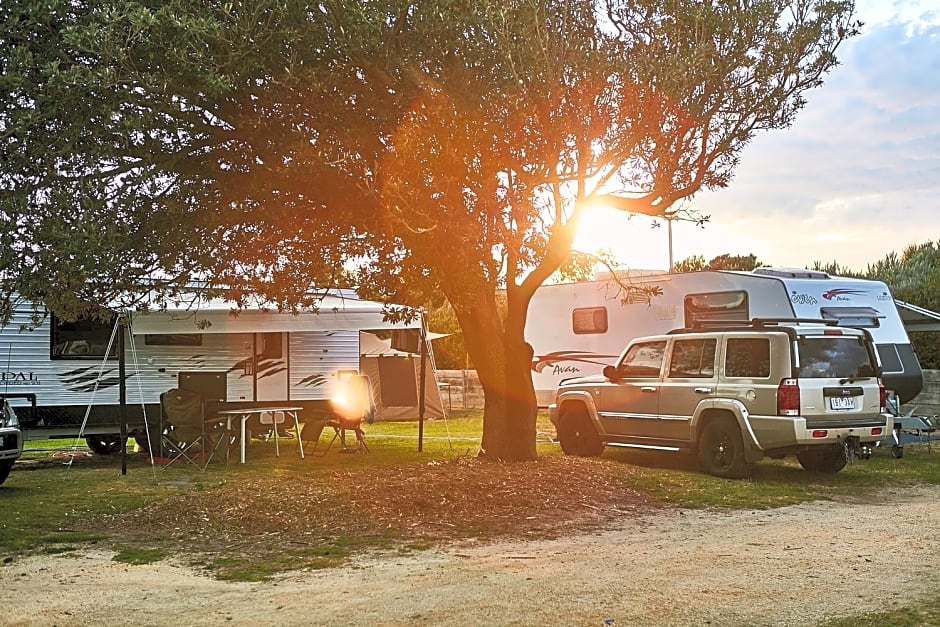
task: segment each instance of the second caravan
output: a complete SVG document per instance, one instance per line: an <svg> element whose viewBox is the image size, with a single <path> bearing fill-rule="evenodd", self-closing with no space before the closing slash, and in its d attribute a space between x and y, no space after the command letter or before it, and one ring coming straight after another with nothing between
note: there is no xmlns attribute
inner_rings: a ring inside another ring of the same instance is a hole
<svg viewBox="0 0 940 627"><path fill-rule="evenodd" d="M25 439L84 437L91 448L100 454L119 450L123 414L131 435L140 434L158 416L160 393L177 387L190 389L226 408L280 405L302 406L305 413L330 410L331 402L347 376L363 372L363 347L360 343L365 331L407 330L416 334L423 321L393 322L386 320L384 303L362 300L352 290L333 290L323 296L318 312L291 313L261 308L236 309L233 303L218 301L199 302L199 307L164 308L129 314L125 372L126 406L121 404L121 365L115 340L117 311L111 312L111 320L63 321L37 304L20 299L14 303L12 320L0 328L0 350L5 364L0 368L0 395L16 408ZM390 376L396 387L396 407L407 401L415 407L418 383L407 378L417 376L408 359L407 367L376 368L373 377ZM425 386L425 406L441 409L437 386ZM384 394L375 397L376 404L384 402Z"/></svg>
<svg viewBox="0 0 940 627"><path fill-rule="evenodd" d="M613 363L631 338L659 334L701 322L761 318L804 318L837 320L839 325L866 328L876 343L885 385L896 393L902 404L920 393L923 374L888 287L882 282L833 276L823 272L796 269L762 268L752 272L716 271L632 276L622 282L633 289L624 290L612 280L546 285L537 290L530 305L525 337L534 349L532 375L540 407L551 403L559 383L568 378L600 373L604 366Z"/></svg>

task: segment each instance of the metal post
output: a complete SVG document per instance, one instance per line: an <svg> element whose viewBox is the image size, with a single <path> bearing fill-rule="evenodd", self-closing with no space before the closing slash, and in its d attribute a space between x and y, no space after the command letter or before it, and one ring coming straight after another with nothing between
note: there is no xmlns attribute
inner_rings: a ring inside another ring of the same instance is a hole
<svg viewBox="0 0 940 627"><path fill-rule="evenodd" d="M423 437L425 410L425 398L426 386L425 382L426 376L427 348L427 339L424 327L424 321L422 316L421 323L421 328L419 332L419 350L420 354L419 383L419 423L418 452L423 452Z"/></svg>
<svg viewBox="0 0 940 627"><path fill-rule="evenodd" d="M673 218L670 216L666 216L667 223L668 245L668 272L672 274L674 270L673 249L673 243L672 226Z"/></svg>
<svg viewBox="0 0 940 627"><path fill-rule="evenodd" d="M467 374L469 367L461 371L461 393L462 405L464 410L468 409L467 401L469 388L468 376Z"/></svg>
<svg viewBox="0 0 940 627"><path fill-rule="evenodd" d="M119 399L121 430L120 434L122 469L122 475L127 475L127 422L126 399L126 366L125 343L126 318L124 314L120 314L119 325L118 351L119 353Z"/></svg>

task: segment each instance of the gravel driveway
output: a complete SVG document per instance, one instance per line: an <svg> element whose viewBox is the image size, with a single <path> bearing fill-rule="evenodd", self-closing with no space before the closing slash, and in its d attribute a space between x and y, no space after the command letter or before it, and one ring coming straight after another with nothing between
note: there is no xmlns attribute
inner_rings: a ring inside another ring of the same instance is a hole
<svg viewBox="0 0 940 627"><path fill-rule="evenodd" d="M342 568L292 573L264 583L226 583L169 562L137 567L115 563L107 551L72 556L22 558L0 567L0 625L206 625L229 624L278 625L672 625L813 625L825 619L910 604L940 589L938 530L940 526L940 487L894 489L874 503L843 501L811 503L764 511L711 511L669 510L636 518L594 533L553 540L456 544L431 550L362 558Z"/></svg>

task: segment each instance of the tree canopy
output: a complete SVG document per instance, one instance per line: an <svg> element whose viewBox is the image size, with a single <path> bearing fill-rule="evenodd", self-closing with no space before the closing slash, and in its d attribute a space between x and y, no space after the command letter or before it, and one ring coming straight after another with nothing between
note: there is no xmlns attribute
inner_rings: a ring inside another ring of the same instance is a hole
<svg viewBox="0 0 940 627"><path fill-rule="evenodd" d="M355 282L365 294L414 306L443 295L452 308L486 394L482 451L499 459L527 459L535 456L535 404L524 327L531 294L567 260L581 212L593 196L621 194L635 211L660 215L701 189L728 186L745 144L758 132L789 127L811 89L837 64L835 50L858 30L851 1L545 0L422 1L260 0L249 2L10 0L0 7L0 147L2 151L0 268L3 293L39 299L61 311L133 290L144 279L171 287L202 278L241 302L253 294L284 307L315 306L310 287L337 284L354 260Z"/></svg>
<svg viewBox="0 0 940 627"><path fill-rule="evenodd" d="M767 265L760 261L753 253L746 255L734 255L726 253L712 258L707 263L702 255L693 255L675 264L675 272L688 272L706 270L733 270L750 271Z"/></svg>
<svg viewBox="0 0 940 627"><path fill-rule="evenodd" d="M835 262L824 263L817 261L813 264L813 268L834 275L864 278L882 281L888 285L894 298L934 311L940 311L940 242L928 241L921 244L907 246L900 254L894 252L860 270L842 266ZM936 332L910 332L911 341L922 367L927 368L940 368L940 341Z"/></svg>

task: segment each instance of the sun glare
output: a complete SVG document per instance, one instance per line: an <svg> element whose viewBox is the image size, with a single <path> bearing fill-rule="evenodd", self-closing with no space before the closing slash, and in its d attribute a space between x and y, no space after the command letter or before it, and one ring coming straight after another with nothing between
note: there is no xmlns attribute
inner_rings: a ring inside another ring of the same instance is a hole
<svg viewBox="0 0 940 627"><path fill-rule="evenodd" d="M582 216L574 243L574 250L594 254L602 250L610 250L618 262L632 269L652 269L665 270L668 266L668 239L666 224L660 219L658 228L653 226L655 219L640 215L632 215L614 209L603 207L590 207Z"/></svg>

